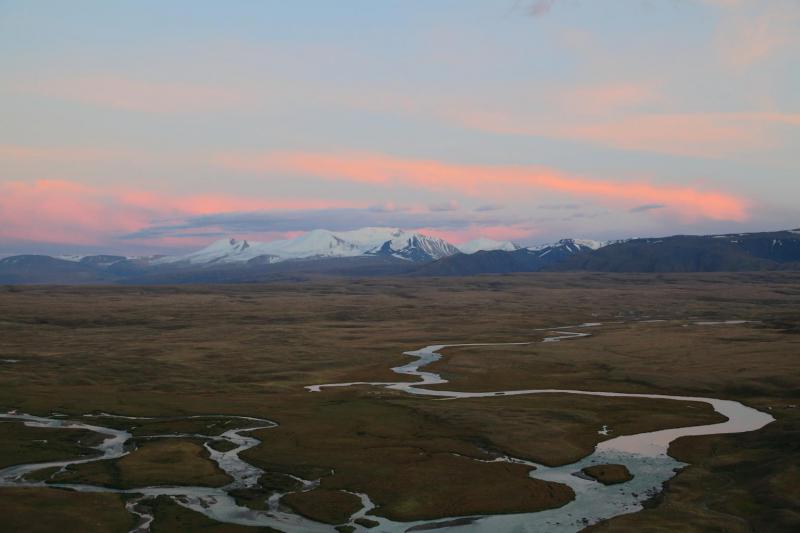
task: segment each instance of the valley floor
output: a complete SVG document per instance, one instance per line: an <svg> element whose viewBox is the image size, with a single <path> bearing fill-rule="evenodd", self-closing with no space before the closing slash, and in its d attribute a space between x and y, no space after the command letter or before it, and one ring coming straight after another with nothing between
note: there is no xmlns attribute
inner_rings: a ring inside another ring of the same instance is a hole
<svg viewBox="0 0 800 533"><path fill-rule="evenodd" d="M598 442L618 435L718 421L718 416L704 404L555 395L436 401L369 386L310 393L303 387L319 383L399 380L389 369L409 361L402 353L436 343L529 341L545 336L540 328L591 322L606 324L589 338L569 342L523 346L450 348L429 368L450 381L444 389L468 391L549 388L701 396L736 400L773 415L777 421L754 433L678 439L670 448L670 455L689 464L646 509L592 527L616 531L797 531L800 519L800 273L660 275L542 274L444 279L317 280L303 283L165 287L0 287L0 412L15 410L40 415L102 413L166 418L148 424L119 418L113 423L137 436L137 449L123 458L79 466L59 474L70 479L121 488L153 483L222 486L228 481L199 442L190 439L147 442L145 436L161 433L205 433L224 429L207 420L188 422L185 415L242 415L275 420L280 426L254 433L263 443L244 452L243 459L267 471L257 491L240 495L240 501L255 508L272 492L291 490L293 476L321 480L320 488L284 499L284 505L319 521L340 525L359 504L344 491L368 494L377 507L374 514L404 521L539 510L564 504L571 496L553 484L529 478L525 466L474 461L503 453L548 465L568 464L590 453ZM82 494L46 488L0 488L1 522L31 531L127 531L134 525L122 495ZM0 466L69 458L89 453L97 435L76 430L48 430L0 420ZM217 523L162 498L155 505L152 531L243 531L252 529Z"/></svg>

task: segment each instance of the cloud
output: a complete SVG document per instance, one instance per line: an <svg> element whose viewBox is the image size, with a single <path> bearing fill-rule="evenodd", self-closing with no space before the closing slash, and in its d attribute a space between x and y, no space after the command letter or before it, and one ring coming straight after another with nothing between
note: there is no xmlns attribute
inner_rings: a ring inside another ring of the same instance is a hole
<svg viewBox="0 0 800 533"><path fill-rule="evenodd" d="M791 53L796 50L800 40L797 29L800 24L800 4L795 0L698 0L697 3L706 4L714 9L717 19L717 26L714 38L717 54L723 64L736 70L744 70L784 52ZM547 15L557 3L563 3L563 0L534 0L527 10L528 15L539 17Z"/></svg>
<svg viewBox="0 0 800 533"><path fill-rule="evenodd" d="M716 0L705 0L720 8L721 18L717 28L715 40L717 52L723 64L735 70L742 71L785 52L794 53L800 45L797 29L800 24L800 4L793 0L773 0L761 2L752 1L748 2Z"/></svg>
<svg viewBox="0 0 800 533"><path fill-rule="evenodd" d="M369 206L369 210L373 212L380 213L389 213L407 211L411 210L411 207L407 206L402 206L397 204L393 202L388 202Z"/></svg>
<svg viewBox="0 0 800 533"><path fill-rule="evenodd" d="M441 212L456 211L460 209L460 205L457 201L449 201L430 205L429 210L433 212Z"/></svg>
<svg viewBox="0 0 800 533"><path fill-rule="evenodd" d="M664 204L645 204L643 205L637 206L630 209L629 212L634 213L640 213L658 209L663 209L668 207Z"/></svg>
<svg viewBox="0 0 800 533"><path fill-rule="evenodd" d="M25 241L87 245L110 243L120 236L140 233L140 238L157 237L156 233L147 234L146 230L156 224L173 227L172 237L176 236L179 229L212 228L212 224L188 226L184 221L188 218L215 215L223 217L225 212L262 210L327 209L359 206L353 203L311 198L295 199L239 197L230 195L180 195L108 186L94 186L66 180L38 180L33 182L21 181L0 182L0 242L16 242ZM216 226L212 231L225 231Z"/></svg>
<svg viewBox="0 0 800 533"><path fill-rule="evenodd" d="M614 81L597 84L580 85L560 91L558 99L564 108L574 112L597 114L602 113L606 114L617 111L634 108L642 105L654 102L662 98L658 90L651 83Z"/></svg>
<svg viewBox="0 0 800 533"><path fill-rule="evenodd" d="M369 226L383 226L408 228L429 227L444 231L459 231L469 228L474 233L484 227L501 227L519 222L519 217L500 213L487 214L470 211L461 213L454 202L430 208L387 204L379 207L324 199L265 199L219 195L175 195L125 188L92 186L71 181L39 180L34 182L14 181L0 183L0 244L25 245L32 242L88 247L119 246L121 242L158 247L198 247L206 244L210 238L231 235L270 240L320 228L343 231Z"/></svg>
<svg viewBox="0 0 800 533"><path fill-rule="evenodd" d="M129 231L148 223L150 214L144 209L128 209L120 199L104 192L75 182L55 180L39 180L33 183L13 181L0 183L0 240L27 240L47 242L74 242L80 244L94 244L102 234Z"/></svg>
<svg viewBox="0 0 800 533"><path fill-rule="evenodd" d="M563 221L583 220L588 219L595 219L610 213L607 211L601 211L597 212L579 212L571 214L561 219Z"/></svg>
<svg viewBox="0 0 800 533"><path fill-rule="evenodd" d="M581 204L575 204L569 203L571 204L542 204L536 207L540 209L551 210L574 210L582 208Z"/></svg>
<svg viewBox="0 0 800 533"><path fill-rule="evenodd" d="M436 236L456 245L479 238L487 238L500 241L509 240L524 240L529 239L538 234L539 230L535 227L524 223L519 224L512 223L508 224L484 225L472 224L466 225L459 228L447 229L436 227L419 227L415 230L428 235Z"/></svg>
<svg viewBox="0 0 800 533"><path fill-rule="evenodd" d="M556 0L535 0L527 9L528 14L535 17L540 17L545 15L549 13L554 5Z"/></svg>
<svg viewBox="0 0 800 533"><path fill-rule="evenodd" d="M44 80L39 82L19 85L18 90L48 97L101 107L130 111L152 113L191 113L217 111L244 106L251 100L242 90L226 86L176 82L161 82L138 80L110 75L95 75L80 77Z"/></svg>
<svg viewBox="0 0 800 533"><path fill-rule="evenodd" d="M334 181L348 181L382 187L401 187L420 188L437 192L459 191L462 195L497 201L519 200L525 197L534 198L544 191L555 191L579 198L587 198L629 208L648 203L664 203L671 210L685 217L727 220L742 220L747 218L747 202L741 197L718 191L708 191L690 186L660 185L641 180L629 182L569 175L548 168L472 165L460 165L428 160L404 159L379 154L363 153L339 153L282 152L262 154L222 154L215 158L216 163L231 171L273 175L304 175Z"/></svg>
<svg viewBox="0 0 800 533"><path fill-rule="evenodd" d="M457 229L489 227L516 222L513 216L491 217L468 215L461 216L446 212L375 211L369 208L340 208L338 209L313 209L223 213L189 217L176 224L153 225L125 235L125 239L149 239L196 234L200 230L207 230L211 228L220 235L246 235L270 233L303 232L321 228L337 231L345 231L369 226L410 228L425 227L435 228L442 231L452 231Z"/></svg>
<svg viewBox="0 0 800 533"><path fill-rule="evenodd" d="M672 113L631 115L624 117L581 119L565 116L560 120L527 119L523 116L501 113L477 113L471 111L452 115L459 123L474 129L492 133L532 136L588 142L617 149L630 150L709 158L718 158L746 152L771 148L779 146L787 140L772 127L782 125L800 125L800 113L747 112L743 113L698 113L690 114Z"/></svg>
<svg viewBox="0 0 800 533"><path fill-rule="evenodd" d="M33 162L86 163L113 160L132 156L133 152L129 150L92 147L39 147L38 146L8 145L0 145L0 161L13 162Z"/></svg>

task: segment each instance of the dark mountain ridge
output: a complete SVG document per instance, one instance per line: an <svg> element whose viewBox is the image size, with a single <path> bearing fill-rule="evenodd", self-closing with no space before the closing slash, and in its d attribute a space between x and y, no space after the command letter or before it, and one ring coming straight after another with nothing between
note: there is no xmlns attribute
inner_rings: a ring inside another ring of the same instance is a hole
<svg viewBox="0 0 800 533"><path fill-rule="evenodd" d="M579 270L603 272L697 272L783 270L800 269L800 230L772 232L702 236L679 235L655 239L637 239L611 244L590 253L580 252L558 264L548 266L546 270L565 271Z"/></svg>
<svg viewBox="0 0 800 533"><path fill-rule="evenodd" d="M800 270L800 229L770 232L701 236L681 235L659 238L644 238L606 243L565 239L547 246L506 251L501 250L481 251L471 254L455 253L437 260L427 260L415 251L422 245L408 247L413 257L402 257L383 249L372 255L290 260L273 263L258 257L247 262L194 265L183 263L168 263L110 255L96 255L70 260L41 255L20 255L0 259L0 284L82 284L93 283L143 284L226 283L262 282L277 279L302 279L313 276L369 277L374 276L464 276L546 271L643 272L700 272Z"/></svg>
<svg viewBox="0 0 800 533"><path fill-rule="evenodd" d="M524 248L512 251L493 250L489 251L481 251L471 254L457 254L422 265L413 274L417 276L465 276L488 273L536 272L557 265L578 254L591 253L593 248L573 239L563 239L554 244L534 249Z"/></svg>

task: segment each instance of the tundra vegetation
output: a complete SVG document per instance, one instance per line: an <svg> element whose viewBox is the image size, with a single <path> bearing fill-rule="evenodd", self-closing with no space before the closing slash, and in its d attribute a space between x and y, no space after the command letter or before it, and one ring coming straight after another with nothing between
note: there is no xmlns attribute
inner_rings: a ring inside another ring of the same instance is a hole
<svg viewBox="0 0 800 533"><path fill-rule="evenodd" d="M155 417L151 420L105 419L100 423L126 429L134 435L135 451L119 459L75 466L63 472L37 472L38 479L91 483L121 488L155 484L223 486L230 479L215 466L201 440L190 438L150 439L155 434L217 435L239 425L228 418L179 418L188 415L242 415L275 420L280 426L252 433L263 442L241 456L266 471L257 489L235 495L241 504L261 509L270 493L298 490L292 475L321 481L317 490L285 496L281 504L323 522L341 525L360 504L349 492L369 494L377 506L373 513L398 520L437 519L461 515L529 511L563 505L573 496L567 487L530 478L524 465L474 461L507 454L549 465L566 464L588 454L599 441L624 434L720 421L706 404L676 401L546 395L438 401L368 386L308 392L304 386L331 382L404 380L389 370L409 360L401 353L434 343L535 341L548 333L541 329L587 322L605 323L578 341L499 347L452 347L430 368L451 382L438 387L466 391L553 388L716 397L737 400L773 415L777 421L754 433L684 438L672 443L669 454L689 464L643 512L612 519L593 528L625 531L693 529L795 531L800 527L800 335L800 274L780 273L627 275L556 273L445 279L310 279L251 285L158 287L0 287L0 409L47 415L56 411L77 419L88 412ZM124 508L126 495L78 493L44 487L0 489L2 523L30 531L126 531L135 520ZM88 456L98 436L85 431L32 428L10 421L0 423L0 457L4 465ZM243 531L247 528L215 523L164 498L155 499L153 531ZM702 324L730 319L752 321L726 325Z"/></svg>

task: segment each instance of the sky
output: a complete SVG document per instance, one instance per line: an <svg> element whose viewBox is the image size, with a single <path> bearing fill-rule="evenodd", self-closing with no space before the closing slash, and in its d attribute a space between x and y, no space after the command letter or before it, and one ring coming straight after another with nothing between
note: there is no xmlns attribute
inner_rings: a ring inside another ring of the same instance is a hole
<svg viewBox="0 0 800 533"><path fill-rule="evenodd" d="M480 237L535 244L571 237L601 239L800 228L800 0L250 0L212 1L0 0L0 253L179 253L227 236L264 241L295 236L312 229L348 230L366 226L398 226L445 238L456 244Z"/></svg>

